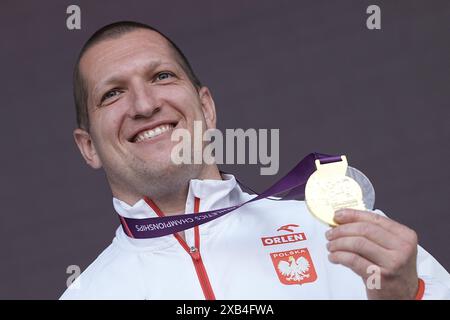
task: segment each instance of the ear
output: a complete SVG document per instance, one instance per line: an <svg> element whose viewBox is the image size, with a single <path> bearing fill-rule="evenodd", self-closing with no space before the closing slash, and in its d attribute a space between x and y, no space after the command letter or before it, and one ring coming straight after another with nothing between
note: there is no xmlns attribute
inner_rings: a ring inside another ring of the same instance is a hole
<svg viewBox="0 0 450 320"><path fill-rule="evenodd" d="M91 137L89 133L82 129L78 128L74 130L73 135L76 143L83 157L89 166L90 165L93 169L98 169L102 167L102 164L94 145Z"/></svg>
<svg viewBox="0 0 450 320"><path fill-rule="evenodd" d="M216 115L215 104L211 94L208 88L207 87L203 87L199 90L199 94L200 100L202 104L202 110L206 121L207 127L207 129L212 129L216 128Z"/></svg>

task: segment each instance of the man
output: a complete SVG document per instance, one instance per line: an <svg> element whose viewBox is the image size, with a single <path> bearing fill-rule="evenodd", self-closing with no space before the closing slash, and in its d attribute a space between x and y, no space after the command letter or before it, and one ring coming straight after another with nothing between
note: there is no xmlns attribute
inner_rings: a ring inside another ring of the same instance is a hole
<svg viewBox="0 0 450 320"><path fill-rule="evenodd" d="M414 231L379 214L365 211L341 210L335 217L338 227L332 229L310 216L303 201L274 201L263 199L244 206L218 219L177 234L149 239L133 239L120 226L112 243L83 273L63 295L61 299L354 299L397 299L450 298L450 276L430 255L417 245L417 237ZM91 37L81 51L75 70L74 86L78 125L74 132L74 138L86 162L95 169L103 168L112 191L114 208L121 217L138 219L218 209L242 203L253 197L240 189L233 175L221 175L215 164L174 164L170 154L176 143L170 139L174 128L184 128L193 135L194 121L201 121L204 129L216 128L215 104L208 88L201 85L181 51L164 35L148 26L132 22L119 22L102 28Z"/></svg>

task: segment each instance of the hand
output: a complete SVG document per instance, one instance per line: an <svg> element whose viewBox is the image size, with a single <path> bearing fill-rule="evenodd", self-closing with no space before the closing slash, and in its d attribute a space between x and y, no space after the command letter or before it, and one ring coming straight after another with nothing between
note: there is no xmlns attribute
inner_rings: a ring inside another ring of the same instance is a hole
<svg viewBox="0 0 450 320"><path fill-rule="evenodd" d="M415 232L407 227L395 221L372 212L349 209L343 209L336 212L334 220L340 225L326 232L326 236L329 241L327 247L330 253L329 258L330 262L346 266L362 277L365 284L372 273L368 272L368 268L374 265L380 268L380 289L369 289L366 284L367 299L414 299L418 289L418 278L416 266L417 254L417 236Z"/></svg>

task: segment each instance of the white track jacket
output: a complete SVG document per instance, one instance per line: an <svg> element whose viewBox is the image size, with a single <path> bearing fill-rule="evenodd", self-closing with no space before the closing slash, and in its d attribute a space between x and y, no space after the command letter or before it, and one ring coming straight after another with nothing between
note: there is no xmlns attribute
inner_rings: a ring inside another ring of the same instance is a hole
<svg viewBox="0 0 450 320"><path fill-rule="evenodd" d="M325 233L330 228L319 221L309 213L303 201L280 201L264 199L246 205L213 221L185 231L186 243L173 235L150 239L130 239L119 226L112 242L63 294L61 299L366 299L366 289L364 281L350 269L328 262ZM238 204L248 200L254 196L243 192L232 175L224 175L224 180L191 180L185 210L189 212L213 210ZM417 265L419 276L425 283L424 299L450 299L450 274L428 253L419 246ZM114 198L113 204L118 214L124 217L137 218L157 217L158 213L142 199L132 206Z"/></svg>

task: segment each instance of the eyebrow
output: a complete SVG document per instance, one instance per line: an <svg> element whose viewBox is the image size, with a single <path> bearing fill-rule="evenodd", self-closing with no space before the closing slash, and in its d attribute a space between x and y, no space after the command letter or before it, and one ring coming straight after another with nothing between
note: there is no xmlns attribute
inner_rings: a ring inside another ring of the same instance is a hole
<svg viewBox="0 0 450 320"><path fill-rule="evenodd" d="M123 76L119 74L117 74L109 77L104 80L100 81L97 85L95 85L92 91L94 97L96 93L102 91L99 89L101 89L115 83L123 82ZM146 66L145 69L146 71L155 69L161 65L173 65L170 63L164 62L161 60L155 60L157 61L153 61Z"/></svg>

